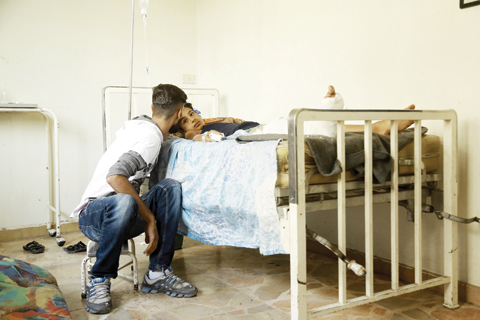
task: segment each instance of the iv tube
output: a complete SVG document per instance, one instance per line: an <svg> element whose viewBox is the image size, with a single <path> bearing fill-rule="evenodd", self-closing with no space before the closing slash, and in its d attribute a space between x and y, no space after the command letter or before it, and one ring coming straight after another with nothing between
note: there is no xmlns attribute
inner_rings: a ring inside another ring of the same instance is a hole
<svg viewBox="0 0 480 320"><path fill-rule="evenodd" d="M141 12L142 18L143 16L144 28L144 37L146 56L146 63L147 83L147 88L150 88L149 66L148 55L147 33L146 31L147 21L147 16L148 0L139 0L139 4Z"/></svg>
<svg viewBox="0 0 480 320"><path fill-rule="evenodd" d="M2 96L2 103L7 103L6 99L7 81L7 67L8 61L2 56L0 56L1 59L4 60L4 68L5 66L4 73L4 82Z"/></svg>
<svg viewBox="0 0 480 320"><path fill-rule="evenodd" d="M142 17L145 18L147 16L147 12L149 1L147 0L139 0L139 4L141 12Z"/></svg>
<svg viewBox="0 0 480 320"><path fill-rule="evenodd" d="M144 17L144 40L145 44L146 60L146 64L147 82L147 88L150 88L150 82L149 67L148 50L147 36L146 27L146 17Z"/></svg>

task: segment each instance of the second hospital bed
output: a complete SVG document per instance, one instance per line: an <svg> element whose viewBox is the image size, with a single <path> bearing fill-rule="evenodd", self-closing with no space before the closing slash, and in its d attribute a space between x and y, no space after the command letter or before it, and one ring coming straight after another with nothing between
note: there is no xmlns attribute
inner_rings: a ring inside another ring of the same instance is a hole
<svg viewBox="0 0 480 320"><path fill-rule="evenodd" d="M233 139L214 144L203 144L181 139L173 139L163 144L159 161L160 172L152 172L152 184L158 178L169 177L182 181L184 208L183 220L178 232L213 245L232 245L257 248L264 254L289 253L291 264L291 319L305 319L308 313L323 314L434 286L445 285L445 306L452 308L457 307L456 227L452 221L444 220L444 276L424 281L422 277L422 222L421 215L426 199L439 194L435 182L443 181L443 202L440 209L456 216L456 114L452 111L322 111L297 108L290 113L288 141L279 142L278 140L248 143L240 143ZM346 207L365 206L366 295L347 300L346 289L346 265L339 260L339 302L307 311L306 302L306 212L337 209L338 219L338 249L346 252ZM329 177L320 174L303 135L303 122L310 120L338 120L335 163L346 168L344 120L365 120L365 128L362 154L364 173L354 177L347 169ZM372 215L374 203L391 203L392 289L380 292L373 292L373 241ZM399 152L397 147L400 134L391 134L389 156L393 159L391 172L385 181L375 181L374 149L371 124L374 119L391 119L395 129L399 120L414 119L416 127L409 133L413 139ZM398 226L399 204L406 206L414 223L415 235L415 283L402 286L399 281ZM442 151L439 137L432 135L422 135L422 120L442 120L445 126ZM237 223L223 219L227 214L249 226L246 230L250 237L234 237L240 232ZM213 95L212 107L218 111L218 91L201 91L195 93ZM241 135L235 139L241 140L250 138ZM258 218L266 212L267 217Z"/></svg>

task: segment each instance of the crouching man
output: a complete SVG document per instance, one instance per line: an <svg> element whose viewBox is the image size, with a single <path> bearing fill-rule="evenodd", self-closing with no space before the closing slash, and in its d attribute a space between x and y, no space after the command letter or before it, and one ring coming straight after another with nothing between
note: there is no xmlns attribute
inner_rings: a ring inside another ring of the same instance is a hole
<svg viewBox="0 0 480 320"><path fill-rule="evenodd" d="M145 232L145 241L148 245L144 253L149 256L150 264L142 282L141 291L147 293L163 293L176 297L192 297L196 295L197 288L176 276L170 265L174 255L174 245L181 209L181 184L173 179L162 180L140 198L139 193L140 185L155 165L163 141L168 136L170 128L182 117L182 110L187 97L183 90L173 85L161 84L153 89L152 104L152 117L142 116L126 122L124 127L117 132L117 138L100 159L92 179L82 197L81 202L70 217L79 217L79 227L86 237L99 243L95 263L90 272L87 294L86 311L97 314L109 313L113 308L110 294L110 280L116 277L122 245L128 240Z"/></svg>

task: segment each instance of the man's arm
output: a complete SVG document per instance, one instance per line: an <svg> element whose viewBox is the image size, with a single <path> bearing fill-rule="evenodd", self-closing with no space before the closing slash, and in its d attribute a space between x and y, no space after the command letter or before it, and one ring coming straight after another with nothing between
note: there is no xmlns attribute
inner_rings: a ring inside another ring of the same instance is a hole
<svg viewBox="0 0 480 320"><path fill-rule="evenodd" d="M107 177L106 180L109 185L113 188L116 193L121 193L131 195L135 199L138 206L138 212L141 217L146 221L145 234L145 241L148 245L144 253L148 256L154 252L157 246L159 237L158 232L156 227L155 218L151 211L145 204L138 194L133 186L130 182L126 177L121 175L116 174Z"/></svg>

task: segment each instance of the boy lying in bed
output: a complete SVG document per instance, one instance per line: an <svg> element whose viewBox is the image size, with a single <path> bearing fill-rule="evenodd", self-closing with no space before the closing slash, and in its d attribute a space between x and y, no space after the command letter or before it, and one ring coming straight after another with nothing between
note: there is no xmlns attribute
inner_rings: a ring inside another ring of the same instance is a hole
<svg viewBox="0 0 480 320"><path fill-rule="evenodd" d="M185 138L196 141L212 142L217 141L211 138L210 134L222 135L226 137L233 134L238 130L243 130L252 134L264 134L269 133L284 134L288 134L288 124L286 118L280 118L266 124L260 124L256 122L243 120L229 117L225 118L220 118L216 121L206 124L200 115L195 111L190 103L185 103L181 117L177 124L177 128L181 131L185 133ZM305 134L321 134L331 136L335 136L336 130L336 121L317 121L315 122L305 122ZM340 94L336 93L333 86L329 86L328 91L321 104L321 109L343 109L344 104L343 99ZM390 120L376 121L372 126L372 131L379 134L390 135ZM402 131L414 123L410 120L403 120L398 122L398 130ZM364 125L345 125L345 131L364 131ZM413 104L404 109L416 109Z"/></svg>

